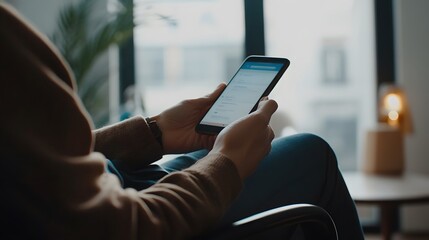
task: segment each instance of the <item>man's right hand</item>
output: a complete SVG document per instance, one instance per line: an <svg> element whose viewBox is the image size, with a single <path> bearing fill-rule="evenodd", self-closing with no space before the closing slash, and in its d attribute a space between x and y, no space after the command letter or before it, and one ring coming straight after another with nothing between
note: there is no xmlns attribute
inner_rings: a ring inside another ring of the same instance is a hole
<svg viewBox="0 0 429 240"><path fill-rule="evenodd" d="M220 153L232 160L236 166L242 179L244 179L254 172L258 164L269 152L271 149L271 143L274 137L273 131L269 125L269 122L273 113L277 110L278 104L273 100L263 99L260 102L257 110L245 117L231 124L221 131L216 140L211 153Z"/></svg>

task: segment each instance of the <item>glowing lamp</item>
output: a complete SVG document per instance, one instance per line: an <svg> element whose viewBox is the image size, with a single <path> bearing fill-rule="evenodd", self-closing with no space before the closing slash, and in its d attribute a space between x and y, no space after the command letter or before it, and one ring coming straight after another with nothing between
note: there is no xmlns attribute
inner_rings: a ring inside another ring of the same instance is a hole
<svg viewBox="0 0 429 240"><path fill-rule="evenodd" d="M386 123L390 126L398 128L403 134L412 133L413 130L411 122L411 117L406 99L405 93L402 88L395 85L381 85L379 93L379 122Z"/></svg>
<svg viewBox="0 0 429 240"><path fill-rule="evenodd" d="M403 142L404 135L412 132L411 116L403 89L395 85L382 85L379 90L378 113L378 123L376 127L367 131L365 146L365 158L363 162L364 165L363 170L368 173L377 174L386 174L395 175L400 174L403 172L405 164L404 157L404 140Z"/></svg>

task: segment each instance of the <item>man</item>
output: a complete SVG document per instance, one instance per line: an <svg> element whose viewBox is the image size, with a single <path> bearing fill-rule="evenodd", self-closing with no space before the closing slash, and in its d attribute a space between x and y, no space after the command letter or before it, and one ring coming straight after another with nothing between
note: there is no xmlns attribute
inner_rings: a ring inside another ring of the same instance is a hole
<svg viewBox="0 0 429 240"><path fill-rule="evenodd" d="M362 239L362 235L354 206L337 167L334 154L327 144L315 135L301 135L277 140L272 144L274 136L268 122L278 106L274 100L263 99L254 113L231 124L216 137L197 134L194 129L197 122L226 85L222 84L207 97L184 101L147 121L140 116L94 131L93 126L77 95L75 83L68 66L51 43L24 20L10 7L0 3L0 74L1 78L0 103L2 114L0 119L2 183L2 194L0 206L3 225L0 234L1 238L16 239L181 239L197 235L219 224L231 222L254 213L274 207L297 202L306 202L320 205L330 212L337 224L340 237L347 239ZM167 153L186 153L201 149L207 149L184 155L161 166L149 165Z"/></svg>

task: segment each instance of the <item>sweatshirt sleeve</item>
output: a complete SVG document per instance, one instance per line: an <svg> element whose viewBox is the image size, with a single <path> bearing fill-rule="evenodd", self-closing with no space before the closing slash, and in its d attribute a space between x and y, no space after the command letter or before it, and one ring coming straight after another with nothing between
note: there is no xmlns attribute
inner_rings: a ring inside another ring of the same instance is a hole
<svg viewBox="0 0 429 240"><path fill-rule="evenodd" d="M95 141L94 150L103 153L109 160L117 160L121 167L128 169L138 168L149 164L161 158L163 154L162 148L151 132L146 122L142 116L137 116L116 124L99 129L94 131Z"/></svg>
<svg viewBox="0 0 429 240"><path fill-rule="evenodd" d="M167 175L156 184L142 191L122 188L116 176L105 172L105 157L96 151L83 156L71 156L55 150L41 142L36 143L11 135L5 146L7 151L1 153L2 158L1 167L8 170L3 173L1 185L3 196L0 200L0 209L8 214L1 216L5 229L21 229L20 234L28 234L37 239L184 239L198 235L214 227L241 189L242 183L235 165L230 160L219 154L210 154L188 169ZM37 226L36 230L19 222L14 222L19 215L29 225ZM22 141L27 145L23 148Z"/></svg>
<svg viewBox="0 0 429 240"><path fill-rule="evenodd" d="M76 208L83 211L79 217L79 225L74 226L73 232L77 233L76 238L89 237L96 239L102 238L125 239L185 239L199 234L213 227L221 217L241 188L241 181L233 163L221 155L208 155L207 157L188 169L168 175L158 183L143 191L139 192L132 189L121 189L118 183L117 178L109 174L102 174L93 179L96 185L86 188L92 193L88 199L71 204L74 213Z"/></svg>

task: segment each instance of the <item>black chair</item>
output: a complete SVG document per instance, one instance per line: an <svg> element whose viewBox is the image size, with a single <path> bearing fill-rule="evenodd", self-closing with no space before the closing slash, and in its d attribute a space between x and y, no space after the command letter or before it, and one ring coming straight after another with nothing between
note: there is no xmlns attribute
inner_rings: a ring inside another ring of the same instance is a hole
<svg viewBox="0 0 429 240"><path fill-rule="evenodd" d="M296 229L300 228L304 239L333 240L338 239L336 227L330 215L323 209L317 206L309 204L295 204L281 207L280 207L260 213L254 215L238 221L228 226L223 227L196 239L222 240L237 239L284 239L285 235L278 233L289 232L289 237ZM281 231L286 229L290 231Z"/></svg>

